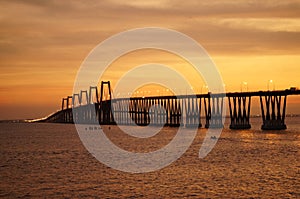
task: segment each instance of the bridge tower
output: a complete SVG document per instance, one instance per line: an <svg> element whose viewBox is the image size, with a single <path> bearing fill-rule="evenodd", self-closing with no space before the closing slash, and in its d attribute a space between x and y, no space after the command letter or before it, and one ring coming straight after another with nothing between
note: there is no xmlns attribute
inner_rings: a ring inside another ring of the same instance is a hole
<svg viewBox="0 0 300 199"><path fill-rule="evenodd" d="M97 114L99 103L98 89L97 86L90 86L88 99L87 110L88 119L91 124L96 124L98 123ZM94 92L94 96L93 94Z"/></svg>
<svg viewBox="0 0 300 199"><path fill-rule="evenodd" d="M65 108L65 102L67 102L67 98L62 98L62 103L61 110L64 110Z"/></svg>
<svg viewBox="0 0 300 199"><path fill-rule="evenodd" d="M286 93L272 92L268 92L263 95L260 95L261 112L262 114L263 124L261 127L262 130L283 130L287 128L285 122L286 103L287 95ZM283 97L283 101L282 103L282 99Z"/></svg>
<svg viewBox="0 0 300 199"><path fill-rule="evenodd" d="M82 122L80 121L81 115L79 106L80 108L81 104L80 94L76 93L77 94L73 94L72 106L73 112L72 110L73 114L73 117L74 123L78 123Z"/></svg>
<svg viewBox="0 0 300 199"><path fill-rule="evenodd" d="M111 105L112 104L111 99L111 88L110 81L103 81L101 82L100 99L99 105L98 116L99 124L114 124L114 122ZM108 93L106 92L105 87L106 85Z"/></svg>
<svg viewBox="0 0 300 199"><path fill-rule="evenodd" d="M229 107L231 123L230 124L230 129L250 129L251 127L249 120L250 122L250 109L251 101L251 97L250 95L248 96L228 96Z"/></svg>
<svg viewBox="0 0 300 199"><path fill-rule="evenodd" d="M72 103L73 99L72 96L67 96L67 97L62 99L62 106L61 113L59 117L58 121L64 123L73 123L72 108L70 107Z"/></svg>
<svg viewBox="0 0 300 199"><path fill-rule="evenodd" d="M82 124L96 124L98 123L97 114L98 109L96 108L99 104L99 101L97 87L91 86L90 87L89 91L85 90L81 90L79 93L73 94L73 101L72 105L73 111L73 118L74 122ZM95 94L93 96L93 94L94 89L95 90Z"/></svg>

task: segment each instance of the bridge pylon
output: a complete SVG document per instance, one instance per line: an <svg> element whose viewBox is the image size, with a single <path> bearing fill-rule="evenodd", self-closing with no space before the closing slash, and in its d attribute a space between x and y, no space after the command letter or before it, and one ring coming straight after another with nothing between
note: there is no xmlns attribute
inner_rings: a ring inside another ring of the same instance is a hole
<svg viewBox="0 0 300 199"><path fill-rule="evenodd" d="M67 100L67 98L62 98L62 101L61 110L64 110L65 108L65 103Z"/></svg>
<svg viewBox="0 0 300 199"><path fill-rule="evenodd" d="M73 123L72 108L70 107L72 103L73 99L72 96L67 96L67 97L62 99L62 103L61 112L60 116L56 116L58 117L57 121L63 123Z"/></svg>
<svg viewBox="0 0 300 199"><path fill-rule="evenodd" d="M230 125L230 129L249 129L251 128L250 121L250 112L251 100L251 96L228 96L229 109L230 113L230 117L231 121Z"/></svg>
<svg viewBox="0 0 300 199"><path fill-rule="evenodd" d="M98 116L99 124L114 124L113 113L112 115L111 96L111 88L110 81L103 81L101 82L100 99L98 112ZM105 92L105 86L107 86L108 93Z"/></svg>
<svg viewBox="0 0 300 199"><path fill-rule="evenodd" d="M261 127L262 130L283 130L287 128L285 122L286 103L287 95L283 93L269 92L270 93L266 93L263 97L261 94L260 98L261 110L262 115L263 123ZM282 100L283 97L283 102Z"/></svg>
<svg viewBox="0 0 300 199"><path fill-rule="evenodd" d="M80 118L81 116L80 111L79 109L81 108L77 108L80 106L80 94L76 93L77 94L73 94L72 106L73 110L72 113L73 111L73 117L74 123L79 123L81 122Z"/></svg>
<svg viewBox="0 0 300 199"><path fill-rule="evenodd" d="M88 114L88 118L89 122L93 124L97 124L98 123L97 114L99 102L98 89L96 86L90 86L88 99L87 110ZM94 92L94 96L93 94Z"/></svg>

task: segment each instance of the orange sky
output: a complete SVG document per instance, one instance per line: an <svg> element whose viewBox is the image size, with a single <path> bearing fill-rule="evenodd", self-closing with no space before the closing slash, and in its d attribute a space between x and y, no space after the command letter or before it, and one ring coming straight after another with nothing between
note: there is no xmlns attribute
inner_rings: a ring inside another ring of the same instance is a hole
<svg viewBox="0 0 300 199"><path fill-rule="evenodd" d="M268 80L273 79L276 89L284 89L293 86L300 87L300 65L300 2L295 0L277 1L273 0L263 1L246 0L242 1L226 0L203 1L193 0L184 2L177 0L172 1L162 0L120 2L116 0L68 1L50 0L46 1L26 0L28 1L14 0L6 1L0 0L0 119L35 118L44 116L60 108L61 98L71 94L76 73L87 54L100 42L112 35L129 29L153 26L177 30L191 37L200 43L207 51L218 67L225 83L227 91L239 91L241 82L246 81L250 90L266 90ZM300 113L300 97L289 97L288 113ZM112 79L120 74L109 71L106 77ZM120 66L132 63L124 61ZM149 57L151 53L143 53Z"/></svg>

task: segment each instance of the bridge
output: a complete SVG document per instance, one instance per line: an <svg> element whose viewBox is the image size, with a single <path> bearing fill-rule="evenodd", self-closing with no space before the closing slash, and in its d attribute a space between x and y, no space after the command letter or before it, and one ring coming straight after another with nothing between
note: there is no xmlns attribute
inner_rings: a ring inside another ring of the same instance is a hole
<svg viewBox="0 0 300 199"><path fill-rule="evenodd" d="M151 125L161 125L177 127L183 125L186 127L202 127L201 121L205 120L204 128L223 128L222 114L224 108L225 96L228 100L230 119L230 129L251 129L250 121L251 101L252 97L259 97L260 103L262 122L261 130L282 130L287 128L285 123L287 96L300 94L300 90L294 88L283 90L271 91L222 93L214 94L213 93L190 95L170 96L138 97L120 98L112 99L111 86L109 81L106 82L102 81L99 94L97 86L91 86L89 90L85 90L62 99L62 103L61 110L51 115L42 121L44 122L89 124L112 125L118 124L121 125L138 125L142 126ZM103 88L107 88L109 94L105 95ZM204 113L203 117L200 113Z"/></svg>

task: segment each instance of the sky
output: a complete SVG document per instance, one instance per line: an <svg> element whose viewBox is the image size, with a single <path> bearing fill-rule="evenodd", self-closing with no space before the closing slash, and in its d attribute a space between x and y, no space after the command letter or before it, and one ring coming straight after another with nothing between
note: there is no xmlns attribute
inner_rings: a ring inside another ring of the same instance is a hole
<svg viewBox="0 0 300 199"><path fill-rule="evenodd" d="M247 82L248 90L266 90L269 81L273 80L275 89L285 89L291 87L300 87L300 17L300 0L279 1L275 0L258 1L252 0L225 0L203 1L194 0L186 1L173 0L131 1L103 0L99 1L53 0L42 1L36 0L12 0L8 1L0 0L0 119L13 119L38 118L49 114L60 108L62 97L72 94L73 86L76 75L82 63L91 50L101 42L113 35L130 29L148 27L155 27L168 28L181 32L194 39L204 47L218 68L228 92L240 91L242 82ZM105 73L105 78L111 80L113 85L120 76L125 66L133 66L137 63L159 61L170 65L179 63L175 57L165 52L150 52L146 50L125 55L112 64L111 69ZM288 97L288 113L300 113L300 97ZM203 81L194 87L199 91L203 86Z"/></svg>

